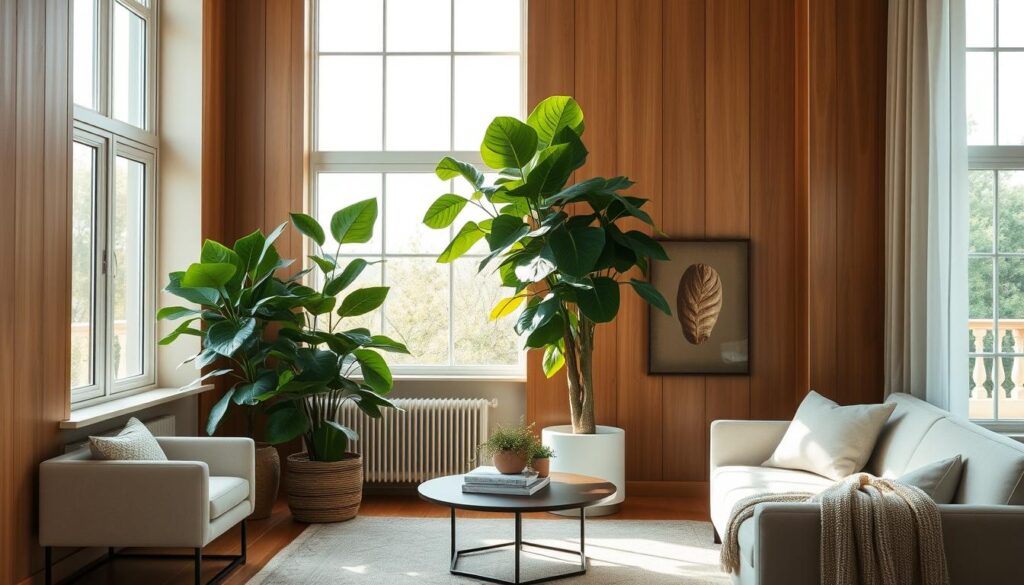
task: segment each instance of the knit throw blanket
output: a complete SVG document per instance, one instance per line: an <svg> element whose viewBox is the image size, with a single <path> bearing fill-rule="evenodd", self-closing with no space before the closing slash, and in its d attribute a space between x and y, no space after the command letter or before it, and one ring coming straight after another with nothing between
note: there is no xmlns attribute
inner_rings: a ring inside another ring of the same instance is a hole
<svg viewBox="0 0 1024 585"><path fill-rule="evenodd" d="M821 502L820 574L822 585L901 585L919 583L923 585L948 585L949 581L944 551L941 520L937 506L927 494L918 488L887 479L878 478L866 473L858 473L843 479L816 495L801 492L769 493L750 496L738 502L731 513L721 551L721 564L724 571L738 573L740 562L738 535L740 524L753 516L756 504L768 502Z"/></svg>

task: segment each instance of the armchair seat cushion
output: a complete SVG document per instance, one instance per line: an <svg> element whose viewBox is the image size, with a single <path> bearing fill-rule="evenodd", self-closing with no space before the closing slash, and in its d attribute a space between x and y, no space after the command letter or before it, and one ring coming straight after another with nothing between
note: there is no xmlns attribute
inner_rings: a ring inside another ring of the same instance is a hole
<svg viewBox="0 0 1024 585"><path fill-rule="evenodd" d="M210 520L216 519L248 498L250 489L249 482L243 478L222 476L209 476Z"/></svg>
<svg viewBox="0 0 1024 585"><path fill-rule="evenodd" d="M724 535L730 514L735 504L743 498L760 493L805 492L815 494L835 483L831 479L808 472L788 469L753 466L744 466L736 465L719 467L713 470L710 479L710 513L712 521L719 534ZM742 542L744 534L741 526L740 535Z"/></svg>

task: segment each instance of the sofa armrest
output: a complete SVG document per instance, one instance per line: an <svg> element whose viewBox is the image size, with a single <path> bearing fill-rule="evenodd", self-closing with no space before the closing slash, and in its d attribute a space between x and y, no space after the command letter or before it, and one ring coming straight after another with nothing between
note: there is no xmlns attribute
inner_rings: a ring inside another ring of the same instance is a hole
<svg viewBox="0 0 1024 585"><path fill-rule="evenodd" d="M255 477L255 445L252 439L240 437L156 437L168 459L179 461L201 461L206 463L212 476L226 476L243 478L253 482Z"/></svg>
<svg viewBox="0 0 1024 585"><path fill-rule="evenodd" d="M720 420L712 421L710 435L710 468L712 472L719 467L730 465L760 466L765 460L769 458L780 441L790 423L786 421Z"/></svg>
<svg viewBox="0 0 1024 585"><path fill-rule="evenodd" d="M967 585L978 583L1009 585L1019 582L1019 546L1024 540L1024 506L940 505L945 550L951 585ZM820 549L820 505L816 503L766 503L756 506L753 519L756 542L753 551L740 551L743 555L751 557L761 585L810 585L819 583Z"/></svg>
<svg viewBox="0 0 1024 585"><path fill-rule="evenodd" d="M106 461L57 459L44 462L40 465L39 533L41 546L173 546L192 547L203 546L209 522L209 472L206 463L190 461Z"/></svg>

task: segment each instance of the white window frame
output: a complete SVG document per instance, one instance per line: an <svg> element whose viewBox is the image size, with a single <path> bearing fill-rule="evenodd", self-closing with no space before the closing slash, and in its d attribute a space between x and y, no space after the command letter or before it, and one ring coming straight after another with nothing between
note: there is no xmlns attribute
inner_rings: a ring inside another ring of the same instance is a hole
<svg viewBox="0 0 1024 585"><path fill-rule="evenodd" d="M386 282L387 258L436 258L438 254L387 253L386 242L387 195L384 183L387 173L433 173L439 160L447 155L473 164L483 170L487 170L479 151L387 151L386 113L387 87L386 56L490 56L515 55L520 57L520 118L526 117L527 20L528 0L520 0L520 51L454 51L454 0L451 0L451 41L448 51L408 52L386 50L387 34L386 19L384 23L383 51L373 52L319 51L319 0L313 0L311 10L311 44L312 66L310 101L310 182L309 186L310 208L314 214L317 209L318 176L322 173L380 173L382 182L381 212L379 216L381 237L382 281ZM384 60L382 99L383 103L381 151L320 151L317 120L319 91L318 80L319 59L320 55L355 56L382 56ZM449 283L448 349L449 365L391 365L396 378L451 379L495 379L526 380L526 350L520 351L519 363L512 365L454 365L454 295L454 263L448 263ZM454 145L454 71L452 71L450 96L452 113L449 123L450 143ZM483 259L487 254L469 252L459 259ZM339 258L370 257L368 254L343 254ZM387 13L387 0L383 0L383 19ZM440 179L437 196L445 192Z"/></svg>
<svg viewBox="0 0 1024 585"><path fill-rule="evenodd" d="M97 42L93 84L95 110L74 103L73 110L74 141L96 149L93 218L93 346L90 355L93 379L91 384L69 389L72 411L153 388L156 381L156 289L157 199L159 144L157 129L157 79L159 15L158 0L148 0L148 6L134 0L98 0L96 19ZM141 374L114 381L113 354L110 350L114 335L114 325L111 319L113 298L110 289L109 251L112 245L108 219L115 195L116 162L119 157L144 164L143 239L142 269L143 295L141 308L143 349ZM113 9L116 2L144 20L146 33L144 129L112 117L112 61Z"/></svg>
<svg viewBox="0 0 1024 585"><path fill-rule="evenodd" d="M951 44L953 48L952 77L954 100L962 100L957 106L965 111L966 63L966 54L973 52L987 52L993 54L993 145L968 145L968 171L1024 171L1024 145L999 145L999 57L1000 52L1024 52L1024 48L999 47L999 0L993 2L993 47L968 47L966 41L966 0L957 0L951 4ZM1008 253L999 251L999 186L997 176L993 188L993 246L990 252L978 252L966 251L966 259L983 258L992 260L993 352L975 352L972 346L968 348L968 358L991 359L993 376L1003 368L996 366L1004 358L1024 359L1024 353L1001 351L1000 339L998 294L999 288L999 258L1024 258L1024 253ZM993 392L993 419L972 419L988 428L1002 432L1016 432L1024 430L1024 420L999 419L1000 391ZM961 393L959 400L969 400L968 395ZM1010 372L1002 372L1005 377Z"/></svg>

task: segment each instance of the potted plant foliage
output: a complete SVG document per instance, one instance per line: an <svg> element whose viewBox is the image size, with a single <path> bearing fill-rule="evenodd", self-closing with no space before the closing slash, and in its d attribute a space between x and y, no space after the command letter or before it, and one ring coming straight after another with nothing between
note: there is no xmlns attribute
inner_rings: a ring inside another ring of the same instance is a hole
<svg viewBox="0 0 1024 585"><path fill-rule="evenodd" d="M197 382L222 376L230 376L231 386L210 412L206 431L213 433L231 405L249 406L249 421L259 407L266 416L265 437L269 444L279 444L302 436L307 451L288 456L288 497L293 516L300 521L319 522L347 520L357 513L362 494L362 460L347 449L350 442L358 439L355 432L335 421L341 404L351 399L367 416L381 417L380 409L393 406L386 396L393 386L392 374L380 351L409 353L403 344L363 328L343 329L344 319L373 311L385 301L387 287L362 288L339 298L369 263L357 258L342 266L336 262L342 245L368 242L377 218L377 201L371 198L340 210L331 219L330 231L338 247L334 254L325 253L326 232L311 216L292 213L294 226L316 244L311 267L283 280L276 273L294 262L280 258L273 243L287 225L283 224L266 237L259 230L237 241L232 248L208 240L203 247L200 260L183 272L172 273L166 291L200 306L161 308L159 318L186 319L160 343L169 343L182 334L201 336L203 349L189 360L198 368L223 365L201 376ZM302 284L303 276L319 270L319 289Z"/></svg>
<svg viewBox="0 0 1024 585"><path fill-rule="evenodd" d="M495 468L502 474L519 474L533 461L533 457L540 447L540 443L533 431L533 425L526 425L522 423L513 427L498 426L485 443L480 446L481 452L486 456L491 457Z"/></svg>
<svg viewBox="0 0 1024 585"><path fill-rule="evenodd" d="M642 209L649 200L621 193L634 184L626 177L593 177L567 186L572 174L585 163L587 151L582 141L585 115L572 97L556 96L543 100L524 122L512 117L497 117L487 128L481 146L481 159L498 177L489 185L482 171L467 163L447 156L438 163L435 174L443 181L459 177L471 185L472 197L444 194L431 204L424 217L425 225L438 229L448 228L469 205L483 210L489 217L482 221L466 221L437 261L452 262L483 238L491 252L479 263L479 270L496 270L511 293L494 307L491 318L515 315L515 331L523 337L526 348L543 349L543 369L548 378L564 368L567 376L571 426L544 428L543 441L561 454L551 469L594 475L615 482L620 490L611 504L624 498L624 437L622 429L595 425L592 367L596 326L612 321L618 313L621 290L627 288L658 309L670 314L670 308L660 293L645 280L651 261L668 259L661 245L644 232L626 226L641 222L656 229L650 216ZM606 505L605 514L615 509Z"/></svg>
<svg viewBox="0 0 1024 585"><path fill-rule="evenodd" d="M533 451L530 465L532 469L537 472L539 477L543 478L549 476L550 470L550 459L554 457L554 452L552 448L538 442Z"/></svg>

